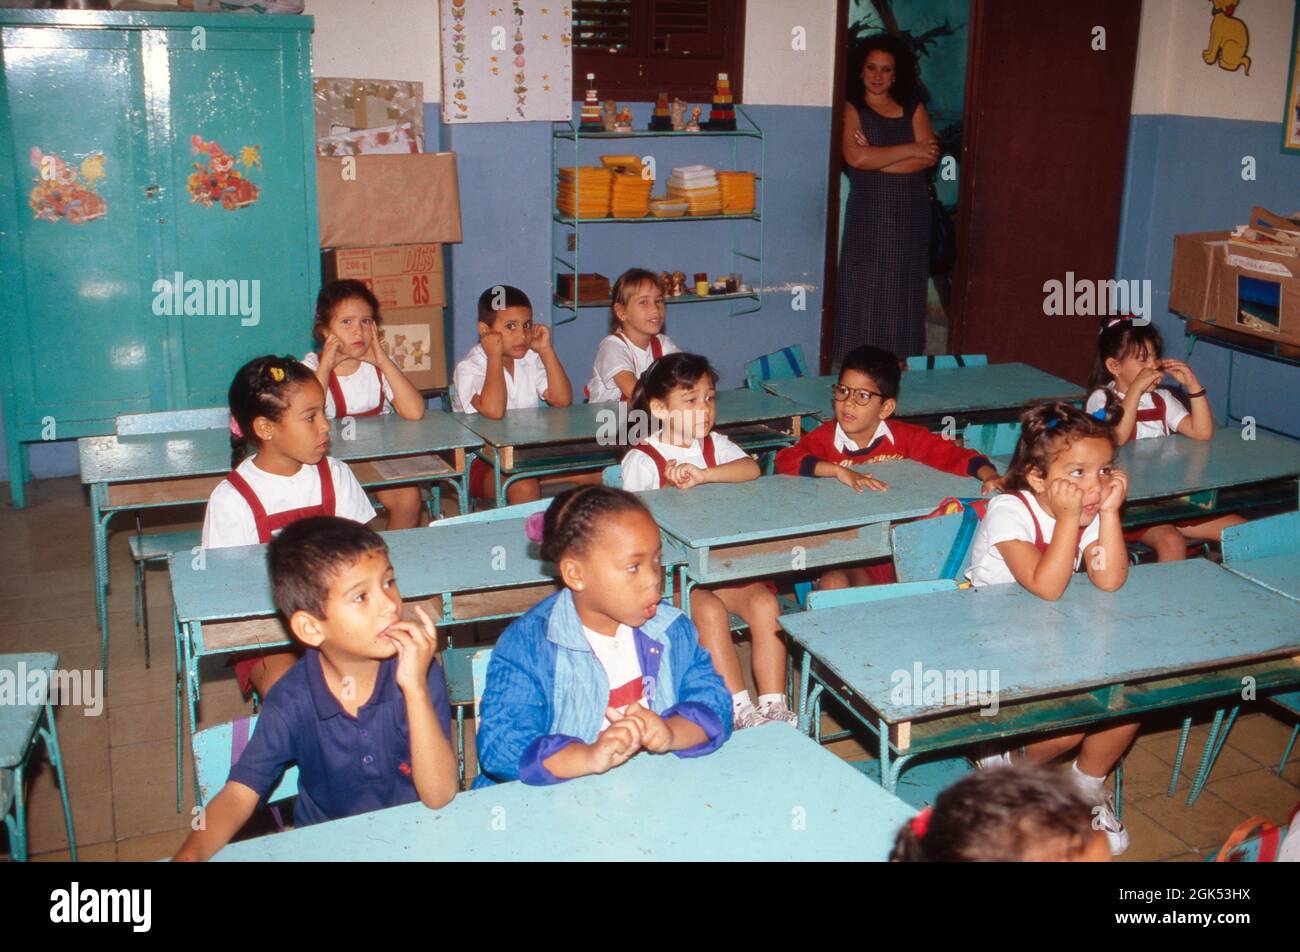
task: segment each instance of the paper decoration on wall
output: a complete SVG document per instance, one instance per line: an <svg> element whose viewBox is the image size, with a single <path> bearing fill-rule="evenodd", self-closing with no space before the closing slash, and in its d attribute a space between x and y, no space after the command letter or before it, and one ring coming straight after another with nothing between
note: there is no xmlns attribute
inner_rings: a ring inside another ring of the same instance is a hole
<svg viewBox="0 0 1300 952"><path fill-rule="evenodd" d="M1242 0L1210 0L1212 7L1212 16L1208 48L1203 51L1204 62L1208 65L1218 64L1225 71L1235 71L1243 67L1248 76L1252 60L1246 55L1249 43L1249 36L1246 24L1233 15Z"/></svg>
<svg viewBox="0 0 1300 952"><path fill-rule="evenodd" d="M572 113L571 7L566 3L537 0L514 0L510 2L441 0L443 92L442 113L443 122L568 121Z"/></svg>
<svg viewBox="0 0 1300 952"><path fill-rule="evenodd" d="M104 154L98 152L87 155L78 166L71 165L58 155L43 152L39 147L33 146L30 152L31 165L36 171L34 186L29 195L29 203L36 219L54 222L64 219L73 224L82 224L104 216L107 212L107 204L104 198L96 192L96 183L106 177Z"/></svg>
<svg viewBox="0 0 1300 952"><path fill-rule="evenodd" d="M223 208L232 211L255 203L260 197L260 188L235 167L237 163L243 165L245 172L262 167L259 145L242 146L238 160L215 141L206 141L196 134L190 139L192 150L206 157L206 162L193 162L194 172L188 178L188 190L191 196L191 203L210 207L218 201Z"/></svg>

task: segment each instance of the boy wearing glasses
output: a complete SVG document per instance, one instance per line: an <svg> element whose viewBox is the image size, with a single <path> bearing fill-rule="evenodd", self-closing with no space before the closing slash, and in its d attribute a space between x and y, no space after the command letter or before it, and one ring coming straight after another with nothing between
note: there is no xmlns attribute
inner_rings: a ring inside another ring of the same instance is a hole
<svg viewBox="0 0 1300 952"><path fill-rule="evenodd" d="M832 387L834 418L804 435L798 443L779 452L776 459L776 472L787 475L835 478L856 491L888 489L886 484L869 473L859 473L849 467L872 461L912 460L955 475L968 475L982 481L981 493L986 494L1000 487L999 473L987 458L916 425L903 422L886 422L895 410L900 381L900 365L897 356L879 348L864 346L852 350L843 360L838 383ZM839 588L887 580L865 566L827 572L819 581L818 589Z"/></svg>

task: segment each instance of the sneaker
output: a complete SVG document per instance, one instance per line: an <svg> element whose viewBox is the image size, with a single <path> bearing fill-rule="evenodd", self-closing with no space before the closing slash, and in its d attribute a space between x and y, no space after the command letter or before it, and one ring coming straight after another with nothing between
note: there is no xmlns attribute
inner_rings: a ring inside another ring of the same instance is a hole
<svg viewBox="0 0 1300 952"><path fill-rule="evenodd" d="M1112 856L1119 856L1129 848L1130 838L1127 830L1116 814L1113 795L1110 790L1102 788L1100 799L1096 800L1092 810L1093 816L1092 824L1095 829L1102 829L1106 834Z"/></svg>
<svg viewBox="0 0 1300 952"><path fill-rule="evenodd" d="M733 732L761 725L767 721L752 704L747 704L738 709L733 709Z"/></svg>
<svg viewBox="0 0 1300 952"><path fill-rule="evenodd" d="M781 722L797 728L799 719L797 714L789 709L784 698L778 700L761 703L757 709L758 715L768 722Z"/></svg>
<svg viewBox="0 0 1300 952"><path fill-rule="evenodd" d="M1008 749L1003 749L994 744L981 744L975 750L974 755L970 758L976 769L988 769L1013 765L1012 752Z"/></svg>

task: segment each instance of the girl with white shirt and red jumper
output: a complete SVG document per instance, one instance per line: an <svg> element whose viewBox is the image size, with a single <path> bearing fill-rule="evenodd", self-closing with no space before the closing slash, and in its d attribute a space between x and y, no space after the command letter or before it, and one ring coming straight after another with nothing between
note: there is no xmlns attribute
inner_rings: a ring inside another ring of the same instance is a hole
<svg viewBox="0 0 1300 952"><path fill-rule="evenodd" d="M630 447L620 466L624 489L635 492L671 487L684 490L706 483L737 483L759 478L758 463L726 436L712 430L716 417L716 373L703 356L678 352L654 362L637 383L630 402L629 425L645 422L656 432ZM757 581L695 589L691 596L691 616L704 646L732 697L734 728L742 729L773 720L795 724L798 718L789 710L784 694L786 651L780 632L779 605L772 585ZM757 706L750 697L728 623L731 611L741 616L750 628L752 644L752 671L759 694Z"/></svg>
<svg viewBox="0 0 1300 952"><path fill-rule="evenodd" d="M378 301L368 287L358 280L335 280L321 289L317 299L313 335L321 351L307 354L302 362L313 371L325 391L325 408L328 419L396 413L405 419L418 420L425 416L425 400L380 345L378 330L382 320ZM375 495L388 513L387 529L415 528L419 523L422 501L418 484L375 491Z"/></svg>
<svg viewBox="0 0 1300 952"><path fill-rule="evenodd" d="M1064 402L1050 402L1031 407L1021 417L1021 435L1003 482L1004 493L992 499L973 540L971 565L967 575L974 587L1017 583L1038 597L1053 601L1060 598L1082 563L1092 584L1106 591L1118 590L1127 579L1128 563L1119 513L1127 492L1127 476L1115 466L1114 426L1103 410L1097 417ZM1125 724L1059 735L1024 746L1027 760L1043 764L1079 747L1071 774L1094 805L1097 824L1106 831L1114 856L1128 848L1128 833L1115 815L1113 799L1103 782L1137 734L1138 723ZM1011 752L997 752L978 758L982 768L1012 762Z"/></svg>
<svg viewBox="0 0 1300 952"><path fill-rule="evenodd" d="M600 342L593 365L593 375L585 390L588 403L629 400L636 382L653 361L680 350L663 331L665 324L664 292L657 276L646 269L631 268L616 280L612 292L610 334Z"/></svg>

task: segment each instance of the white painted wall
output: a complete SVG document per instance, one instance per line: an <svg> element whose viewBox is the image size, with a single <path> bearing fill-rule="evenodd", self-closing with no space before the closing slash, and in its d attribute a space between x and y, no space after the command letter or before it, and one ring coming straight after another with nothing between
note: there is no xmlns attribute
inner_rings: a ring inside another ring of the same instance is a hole
<svg viewBox="0 0 1300 952"><path fill-rule="evenodd" d="M306 0L305 13L315 18L313 41L313 74L323 76L420 81L424 86L424 102L440 102L439 0Z"/></svg>
<svg viewBox="0 0 1300 952"><path fill-rule="evenodd" d="M1206 66L1201 54L1210 44L1211 6L1208 0L1143 0L1132 110L1133 114L1172 114L1282 123L1285 92L1290 64L1289 49L1297 6L1294 0L1242 0L1234 15L1246 24L1249 36L1248 55L1252 62L1249 77L1242 69L1231 73L1216 65Z"/></svg>
<svg viewBox="0 0 1300 952"><path fill-rule="evenodd" d="M829 107L832 101L836 2L832 0L747 0L744 57L743 99L745 103L760 105L796 105ZM792 49L794 27L803 27L806 32L806 50L798 51Z"/></svg>

